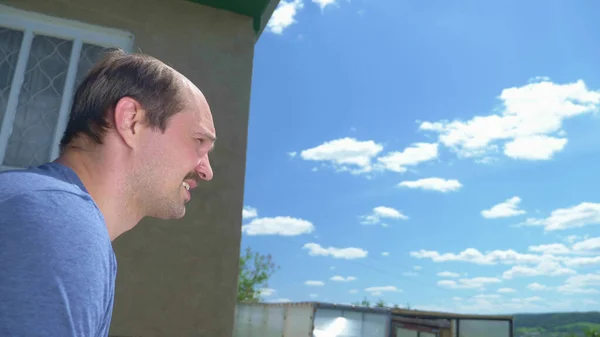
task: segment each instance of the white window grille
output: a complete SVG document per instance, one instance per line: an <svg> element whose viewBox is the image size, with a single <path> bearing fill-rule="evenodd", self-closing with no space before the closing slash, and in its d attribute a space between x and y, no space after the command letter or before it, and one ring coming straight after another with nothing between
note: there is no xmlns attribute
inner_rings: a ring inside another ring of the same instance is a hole
<svg viewBox="0 0 600 337"><path fill-rule="evenodd" d="M134 40L132 34L118 30L95 26L83 23L15 9L11 7L0 5L0 169L21 168L38 165L57 158L59 151L58 146L67 123L74 92L86 73L99 58L105 49L118 47L128 51L132 51Z"/></svg>

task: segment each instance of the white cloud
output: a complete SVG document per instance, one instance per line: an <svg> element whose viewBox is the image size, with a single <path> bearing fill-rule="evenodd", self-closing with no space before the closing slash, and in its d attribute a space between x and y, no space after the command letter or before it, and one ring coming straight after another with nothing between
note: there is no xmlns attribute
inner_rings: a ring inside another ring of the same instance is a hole
<svg viewBox="0 0 600 337"><path fill-rule="evenodd" d="M418 271L423 269L423 267L421 266L417 266L419 265L415 266L414 265L413 269Z"/></svg>
<svg viewBox="0 0 600 337"><path fill-rule="evenodd" d="M357 289L353 289L349 291L350 293L354 294L358 293L358 290Z"/></svg>
<svg viewBox="0 0 600 337"><path fill-rule="evenodd" d="M590 251L590 252L600 250L600 237L594 237L596 238L591 238L575 243L572 247L573 251L581 252Z"/></svg>
<svg viewBox="0 0 600 337"><path fill-rule="evenodd" d="M391 207L379 206L380 207L376 207L373 209L374 215L375 215L381 218L385 218L398 219L406 220L409 218L403 214L399 211Z"/></svg>
<svg viewBox="0 0 600 337"><path fill-rule="evenodd" d="M544 226L546 231L552 231L578 228L590 225L600 224L600 203L583 202L575 206L568 208L557 209L551 212L550 216L544 219L530 218L520 225L524 226Z"/></svg>
<svg viewBox="0 0 600 337"><path fill-rule="evenodd" d="M487 156L486 157L478 158L474 160L476 163L481 164L491 164L498 161L498 158Z"/></svg>
<svg viewBox="0 0 600 337"><path fill-rule="evenodd" d="M436 263L451 262L466 262L481 265L494 265L498 264L513 265L517 265L504 273L504 278L511 278L519 276L535 276L539 275L554 276L569 275L576 272L569 268L564 268L563 264L567 267L575 267L596 265L600 265L600 256L588 257L575 257L559 256L548 254L539 255L537 254L527 254L519 253L513 250L496 250L483 253L476 249L472 248L468 248L463 251L458 253L440 253L436 251L421 250L409 252L412 257L420 259L429 259ZM534 246L540 251L544 249L539 246ZM533 265L531 267L523 265ZM449 277L449 275L444 275L444 277Z"/></svg>
<svg viewBox="0 0 600 337"><path fill-rule="evenodd" d="M555 255L568 254L571 252L570 249L563 244L557 243L553 243L555 244L546 244L534 246L530 246L529 249L530 251L545 254Z"/></svg>
<svg viewBox="0 0 600 337"><path fill-rule="evenodd" d="M311 293L309 296L311 297L309 298L318 298L319 297L318 294Z"/></svg>
<svg viewBox="0 0 600 337"><path fill-rule="evenodd" d="M500 263L506 264L529 263L540 263L551 258L532 254L525 254L519 253L513 250L495 250L484 254L478 250L473 248L468 248L458 254L450 253L441 254L436 251L431 251L423 250L410 252L410 256L420 259L430 259L434 262L463 261L481 265L492 265Z"/></svg>
<svg viewBox="0 0 600 337"><path fill-rule="evenodd" d="M407 167L411 166L415 166L421 163L435 159L438 157L438 143L416 143L402 151L391 152L376 159L381 167L390 171L402 173L407 171Z"/></svg>
<svg viewBox="0 0 600 337"><path fill-rule="evenodd" d="M353 259L364 258L368 255L368 251L364 250L360 248L351 247L347 248L341 248L331 247L325 248L315 243L308 243L303 246L303 249L309 250L309 255L314 256L331 256L338 259Z"/></svg>
<svg viewBox="0 0 600 337"><path fill-rule="evenodd" d="M452 297L452 300L455 301L460 301L464 300L460 297L454 296L456 297Z"/></svg>
<svg viewBox="0 0 600 337"><path fill-rule="evenodd" d="M521 265L514 266L509 270L503 273L503 278L507 279L511 279L516 277L549 276L561 276L573 274L576 274L576 271L572 269L563 267L560 263L553 261L544 261L534 267L523 266Z"/></svg>
<svg viewBox="0 0 600 337"><path fill-rule="evenodd" d="M386 256L386 257L390 255L390 253L388 252L382 252L382 254L381 252L382 256Z"/></svg>
<svg viewBox="0 0 600 337"><path fill-rule="evenodd" d="M411 277L418 276L418 273L411 271L406 271L408 272L403 272L402 275L407 277Z"/></svg>
<svg viewBox="0 0 600 337"><path fill-rule="evenodd" d="M502 297L501 295L495 294L479 294L473 297L476 299L498 299ZM505 289L511 289L509 288L502 288Z"/></svg>
<svg viewBox="0 0 600 337"><path fill-rule="evenodd" d="M302 9L304 5L302 0L293 0L291 1L281 0L271 17L267 24L266 28L268 31L278 35L281 35L286 28L297 22L295 19L297 12Z"/></svg>
<svg viewBox="0 0 600 337"><path fill-rule="evenodd" d="M242 226L242 231L248 235L254 236L255 235L271 235L294 236L311 233L315 228L313 224L306 220L284 216L277 216L279 217L267 218L256 218L247 224Z"/></svg>
<svg viewBox="0 0 600 337"><path fill-rule="evenodd" d="M600 287L600 273L591 273L589 274L584 274L572 276L567 279L563 285L558 287L557 290L562 293L571 294L595 294L600 293L597 289L591 287Z"/></svg>
<svg viewBox="0 0 600 337"><path fill-rule="evenodd" d="M502 313L511 314L516 311L521 312L531 311L536 312L542 309L546 308L546 303L541 303L542 299L533 297L525 299L521 298L511 299L506 299L502 297L483 297L472 297L458 301L448 302L443 306L437 305L423 305L415 306L415 309L442 312L451 312L467 314L478 313L482 313L497 314Z"/></svg>
<svg viewBox="0 0 600 337"><path fill-rule="evenodd" d="M308 286L323 286L325 285L324 282L315 280L309 280L304 282L304 284Z"/></svg>
<svg viewBox="0 0 600 337"><path fill-rule="evenodd" d="M261 288L263 289L259 289L260 295L263 296L268 297L273 295L276 291L275 289L269 288Z"/></svg>
<svg viewBox="0 0 600 337"><path fill-rule="evenodd" d="M363 220L361 220L361 224L366 225L372 225L380 223L380 219L377 216L373 215L366 215L359 217Z"/></svg>
<svg viewBox="0 0 600 337"><path fill-rule="evenodd" d="M562 293L569 294L596 294L600 293L597 289L593 288L577 287L579 286L565 284L567 285L558 286L557 290Z"/></svg>
<svg viewBox="0 0 600 337"><path fill-rule="evenodd" d="M569 266L570 267L582 267L587 266L600 265L600 255L592 257L581 257L567 258L563 259L565 265Z"/></svg>
<svg viewBox="0 0 600 337"><path fill-rule="evenodd" d="M490 219L511 217L521 215L527 213L523 210L518 209L518 206L521 201L519 197L515 196L508 199L501 203L495 205L488 210L481 211L481 215L485 218Z"/></svg>
<svg viewBox="0 0 600 337"><path fill-rule="evenodd" d="M515 293L516 291L515 289L511 288L501 288L497 290L500 293Z"/></svg>
<svg viewBox="0 0 600 337"><path fill-rule="evenodd" d="M244 219L248 219L257 217L258 215L257 209L249 206L245 206L243 209L242 214L242 218Z"/></svg>
<svg viewBox="0 0 600 337"><path fill-rule="evenodd" d="M564 237L564 241L568 242L568 243L572 244L577 241L580 240L580 237L576 235L570 235L565 238Z"/></svg>
<svg viewBox="0 0 600 337"><path fill-rule="evenodd" d="M433 177L429 178L420 179L415 181L404 181L398 184L398 187L405 187L413 189L419 189L435 191L443 192L443 193L456 191L460 189L462 185L458 180L450 179L450 180L437 177Z"/></svg>
<svg viewBox="0 0 600 337"><path fill-rule="evenodd" d="M268 302L275 303L284 303L291 302L291 300L287 298L277 298L279 299L275 299L271 301Z"/></svg>
<svg viewBox="0 0 600 337"><path fill-rule="evenodd" d="M440 311L443 312L451 312L463 314L471 314L475 313L484 314L505 314L512 315L516 312L524 313L529 312L535 313L544 312L562 312L581 311L583 302L582 298L553 298L548 300L538 296L522 297L516 297L510 298L507 296L496 297L492 296L475 296L455 301L445 301L444 305L415 305L415 309Z"/></svg>
<svg viewBox="0 0 600 337"><path fill-rule="evenodd" d="M600 101L600 92L590 91L582 80L565 84L556 84L545 78L540 78L523 86L504 89L499 96L502 105L500 113L486 116L476 116L467 121L456 120L452 121L422 122L419 129L437 133L439 142L450 148L463 158L474 157L485 157L498 151L499 147L504 145L504 154L515 159L544 160L552 158L553 154L563 149L567 141L566 138L556 138L564 136L563 124L564 120L575 116L597 112Z"/></svg>
<svg viewBox="0 0 600 337"><path fill-rule="evenodd" d="M337 282L348 282L356 280L356 277L352 276L345 277L338 275L331 277L330 281L331 280Z"/></svg>
<svg viewBox="0 0 600 337"><path fill-rule="evenodd" d="M315 161L331 165L337 172L349 172L353 174L361 174L376 171L389 171L402 173L407 171L409 167L416 166L421 163L438 158L438 144L420 143L413 144L402 151L395 151L386 153L385 155L379 156L384 149L383 145L379 144L372 140L363 141L348 137L346 137L325 142L317 146L300 152L300 157L305 160Z"/></svg>
<svg viewBox="0 0 600 337"><path fill-rule="evenodd" d="M517 138L505 144L504 153L506 156L514 159L531 160L548 160L552 158L554 154L563 150L568 141L566 138L558 138L554 137L537 135L538 136L532 136Z"/></svg>
<svg viewBox="0 0 600 337"><path fill-rule="evenodd" d="M331 5L338 5L337 0L312 0L312 2L318 5L321 9L322 10Z"/></svg>
<svg viewBox="0 0 600 337"><path fill-rule="evenodd" d="M297 156L297 152L293 151L295 152L289 152L288 155L293 158Z"/></svg>
<svg viewBox="0 0 600 337"><path fill-rule="evenodd" d="M390 207L383 206L379 206L374 208L372 214L361 216L361 224L368 225L379 224L381 221L381 219L391 219L408 220L408 217L398 210Z"/></svg>
<svg viewBox="0 0 600 337"><path fill-rule="evenodd" d="M600 286L600 272L596 272L598 273L591 273L572 276L567 279L565 283L567 284L571 284L581 286Z"/></svg>
<svg viewBox="0 0 600 337"><path fill-rule="evenodd" d="M527 288L534 291L540 291L547 290L551 289L548 286L535 282L528 285Z"/></svg>
<svg viewBox="0 0 600 337"><path fill-rule="evenodd" d="M402 292L402 290L394 286L376 286L374 287L370 287L365 289L366 292L370 293L374 296L378 296L385 292Z"/></svg>
<svg viewBox="0 0 600 337"><path fill-rule="evenodd" d="M454 289L482 289L488 284L493 284L503 282L499 278L489 277L477 277L473 278L464 278L457 280L459 281L453 280L441 280L436 283L442 287Z"/></svg>
<svg viewBox="0 0 600 337"><path fill-rule="evenodd" d="M460 277L460 274L452 272L446 271L442 272L437 273L437 276L441 277L450 278L456 278Z"/></svg>
<svg viewBox="0 0 600 337"><path fill-rule="evenodd" d="M342 138L326 142L316 147L301 151L300 155L302 159L306 160L323 162L331 164L339 171L348 171L354 174L370 172L373 170L372 163L372 159L378 155L383 150L383 146L372 141L360 141L353 138Z"/></svg>
<svg viewBox="0 0 600 337"><path fill-rule="evenodd" d="M533 297L522 298L524 299L517 298L513 299L513 302L532 302L543 301L543 298L542 298L538 296L531 296Z"/></svg>

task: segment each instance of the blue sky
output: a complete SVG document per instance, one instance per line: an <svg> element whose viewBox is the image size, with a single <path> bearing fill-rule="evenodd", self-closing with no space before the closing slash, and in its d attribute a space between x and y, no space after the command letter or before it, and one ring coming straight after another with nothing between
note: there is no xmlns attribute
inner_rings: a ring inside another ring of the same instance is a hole
<svg viewBox="0 0 600 337"><path fill-rule="evenodd" d="M416 308L465 312L533 312L600 309L600 198L598 172L600 165L600 72L600 22L596 19L600 3L552 1L463 2L376 0L282 0L256 46L248 144L242 246L271 254L281 269L274 275L264 293L266 301L319 301L346 303L367 299Z"/></svg>

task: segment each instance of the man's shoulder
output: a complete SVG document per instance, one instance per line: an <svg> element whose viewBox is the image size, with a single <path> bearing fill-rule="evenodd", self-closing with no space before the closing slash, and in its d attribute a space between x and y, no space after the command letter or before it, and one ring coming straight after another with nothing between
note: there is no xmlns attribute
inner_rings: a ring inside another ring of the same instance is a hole
<svg viewBox="0 0 600 337"><path fill-rule="evenodd" d="M51 257L52 263L57 263L56 268L63 262L70 261L82 271L89 265L97 268L98 263L110 266L102 272L113 273L112 267L114 255L107 227L103 216L95 203L79 181L74 181L75 177L63 176L64 172L51 172L53 168L41 167L1 173L0 175L0 214L0 236L8 239L6 245L0 249L0 254L6 254L16 260L36 259L45 263L44 258ZM88 276L101 270L88 270ZM78 259L73 259L75 253Z"/></svg>
<svg viewBox="0 0 600 337"><path fill-rule="evenodd" d="M65 173L65 169L51 163L39 166L0 172L0 185L2 188L0 191L0 204L10 198L23 197L40 192L44 192L46 198L56 195L60 197L66 193L77 196L85 200L90 199L89 194L70 177Z"/></svg>
<svg viewBox="0 0 600 337"><path fill-rule="evenodd" d="M7 171L0 173L0 212L0 225L17 228L21 232L33 230L54 235L68 234L77 236L77 232L82 235L104 236L106 231L106 225L103 217L96 204L73 172L62 166L46 164L41 166L19 170Z"/></svg>
<svg viewBox="0 0 600 337"><path fill-rule="evenodd" d="M0 247L0 269L11 277L0 279L0 335L30 335L43 329L47 334L55 336L98 336L98 327L109 324L116 273L116 261L105 222L98 208L74 173L63 167L49 166L0 173L0 238L5 239Z"/></svg>

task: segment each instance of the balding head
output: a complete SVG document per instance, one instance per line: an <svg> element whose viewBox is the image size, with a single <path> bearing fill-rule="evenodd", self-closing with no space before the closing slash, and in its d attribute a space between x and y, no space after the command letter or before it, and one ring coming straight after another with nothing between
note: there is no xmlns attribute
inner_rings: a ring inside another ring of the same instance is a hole
<svg viewBox="0 0 600 337"><path fill-rule="evenodd" d="M185 108L190 98L190 90L199 93L198 89L184 76L162 62L150 56L142 54L128 54L118 49L109 52L90 70L76 91L67 127L61 140L60 146L62 152L76 139L83 137L97 144L102 144L104 132L112 126L111 121L115 106L123 97L129 97L139 102L146 111L146 123L150 126L158 129L164 132L171 117Z"/></svg>

